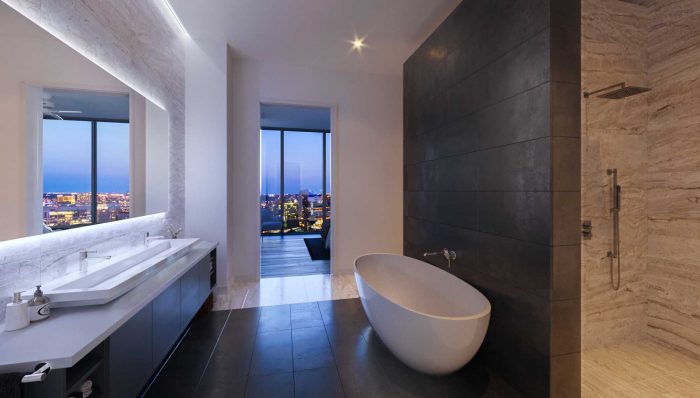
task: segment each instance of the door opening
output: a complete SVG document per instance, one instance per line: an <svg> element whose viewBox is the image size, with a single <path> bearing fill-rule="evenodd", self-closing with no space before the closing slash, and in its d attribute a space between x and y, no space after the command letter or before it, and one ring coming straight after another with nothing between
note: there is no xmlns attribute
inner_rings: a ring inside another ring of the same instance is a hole
<svg viewBox="0 0 700 398"><path fill-rule="evenodd" d="M260 197L261 278L330 273L331 183L331 150L330 109L280 105L263 105L261 106L260 157Z"/></svg>

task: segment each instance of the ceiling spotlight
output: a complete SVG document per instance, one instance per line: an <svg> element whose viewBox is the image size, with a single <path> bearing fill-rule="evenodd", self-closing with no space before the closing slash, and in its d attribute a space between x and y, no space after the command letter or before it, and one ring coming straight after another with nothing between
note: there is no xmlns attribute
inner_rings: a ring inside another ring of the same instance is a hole
<svg viewBox="0 0 700 398"><path fill-rule="evenodd" d="M361 52L363 48L367 47L366 43L364 42L364 38L361 38L356 36L352 41L349 41L352 46L352 50L356 51Z"/></svg>

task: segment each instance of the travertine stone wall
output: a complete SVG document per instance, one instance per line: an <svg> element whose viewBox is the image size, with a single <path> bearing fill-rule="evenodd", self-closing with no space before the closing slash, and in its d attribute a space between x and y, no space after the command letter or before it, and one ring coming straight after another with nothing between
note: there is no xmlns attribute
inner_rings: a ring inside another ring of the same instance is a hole
<svg viewBox="0 0 700 398"><path fill-rule="evenodd" d="M648 242L648 284L647 331L650 336L675 348L700 356L700 66L700 0L663 0L650 5L651 21L648 44L649 81L653 90L649 94L649 121L647 137L648 169L647 180Z"/></svg>
<svg viewBox="0 0 700 398"><path fill-rule="evenodd" d="M584 0L582 12L582 77L584 90L593 90L622 81L652 88L651 92L621 100L590 99L582 103L582 220L592 219L595 236L582 244L582 302L583 348L587 349L649 337L685 352L700 355L700 106L700 8L700 0L649 1L637 4L615 0ZM604 169L618 167L622 189L621 234L622 271L622 288L616 293L609 286L609 260L604 256L610 248L611 229L609 181Z"/></svg>
<svg viewBox="0 0 700 398"><path fill-rule="evenodd" d="M586 349L642 338L645 333L645 289L644 274L646 267L646 186L645 182L646 156L646 137L648 113L647 95L639 95L622 100L614 100L592 97L582 101L582 219L593 222L593 239L582 241L582 347ZM582 86L584 91L593 91L620 82L644 86L648 84L645 50L649 21L647 7L615 0L584 0L582 4ZM610 262L606 255L611 248L612 229L610 179L606 172L607 168L617 168L622 192L620 227L622 262L622 286L617 292L612 289L610 283Z"/></svg>

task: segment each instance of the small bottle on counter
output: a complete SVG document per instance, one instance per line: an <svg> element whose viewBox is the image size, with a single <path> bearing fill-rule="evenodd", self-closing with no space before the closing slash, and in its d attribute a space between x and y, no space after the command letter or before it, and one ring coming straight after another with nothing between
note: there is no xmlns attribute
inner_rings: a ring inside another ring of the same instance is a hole
<svg viewBox="0 0 700 398"><path fill-rule="evenodd" d="M30 299L28 303L29 317L30 322L34 322L42 320L48 318L50 314L49 300L43 293L41 289L41 285L37 285L37 288L32 299Z"/></svg>
<svg viewBox="0 0 700 398"><path fill-rule="evenodd" d="M13 296L13 301L6 306L5 321L4 329L6 332L21 329L29 325L28 303L21 298L21 292L15 292Z"/></svg>

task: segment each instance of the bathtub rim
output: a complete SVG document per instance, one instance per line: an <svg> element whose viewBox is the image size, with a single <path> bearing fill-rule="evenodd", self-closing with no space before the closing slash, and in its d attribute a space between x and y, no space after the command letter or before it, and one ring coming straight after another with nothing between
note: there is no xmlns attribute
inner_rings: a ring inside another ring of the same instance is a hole
<svg viewBox="0 0 700 398"><path fill-rule="evenodd" d="M369 253L358 256L353 262L353 266L354 274L360 276L364 282L368 286L383 298L389 302L403 309L419 315L439 320L476 320L490 316L492 305L486 296L474 286L467 282L448 272L443 270L436 266L425 261L402 255L378 252L376 253ZM386 255L396 257L402 257L424 263L435 268L438 271L446 273L450 276L469 286L482 296L486 302L486 308L480 312L476 314L464 316L444 316L425 313L405 306L394 301L383 295L379 294L379 290L360 274L357 269L357 261L364 257L371 256L373 255Z"/></svg>

